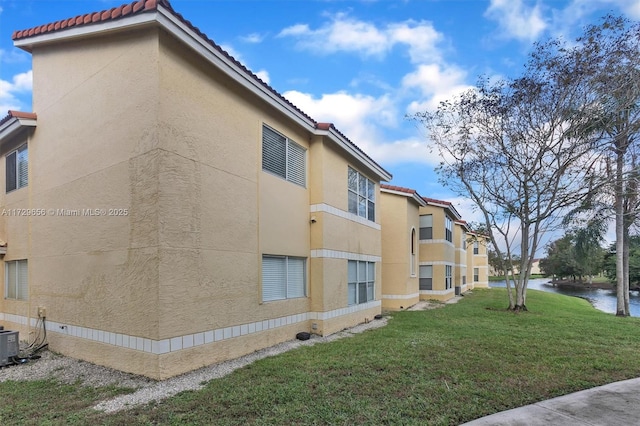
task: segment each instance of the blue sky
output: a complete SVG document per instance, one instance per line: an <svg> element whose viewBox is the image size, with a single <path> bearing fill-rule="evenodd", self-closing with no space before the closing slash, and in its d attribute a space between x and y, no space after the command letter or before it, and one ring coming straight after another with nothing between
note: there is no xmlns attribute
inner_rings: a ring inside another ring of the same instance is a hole
<svg viewBox="0 0 640 426"><path fill-rule="evenodd" d="M640 19L640 0L404 0L322 1L172 0L173 8L301 109L318 121L335 123L337 128L395 176L391 184L413 188L424 196L452 201L466 220L477 220L469 204L440 185L433 170L439 158L428 150L424 132L405 116L432 107L440 101L474 84L479 76L513 76L519 73L534 42L551 37L575 38L586 24L594 23L607 13L619 14L635 20ZM29 54L12 46L11 33L15 31L86 13L108 9L126 2L119 0L51 1L47 0L0 0L0 117L9 109L31 111L31 59Z"/></svg>

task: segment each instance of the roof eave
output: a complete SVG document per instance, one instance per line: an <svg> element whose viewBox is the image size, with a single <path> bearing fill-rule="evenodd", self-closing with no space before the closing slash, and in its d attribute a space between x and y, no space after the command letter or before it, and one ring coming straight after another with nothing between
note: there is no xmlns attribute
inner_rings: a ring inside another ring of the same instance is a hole
<svg viewBox="0 0 640 426"><path fill-rule="evenodd" d="M392 179L392 175L379 165L359 151L353 144L344 138L344 137L332 127L327 130L315 129L315 134L325 136L327 136L342 148L361 162L373 172L383 181L388 182Z"/></svg>
<svg viewBox="0 0 640 426"><path fill-rule="evenodd" d="M83 25L68 27L62 30L44 33L14 40L14 46L22 49L28 52L32 52L33 47L40 44L44 44L62 41L68 41L80 38L100 32L108 32L126 30L150 24L157 21L158 12L147 12L133 15L122 19L105 21L88 25Z"/></svg>
<svg viewBox="0 0 640 426"><path fill-rule="evenodd" d="M397 195L403 196L409 198L410 198L416 202L419 206L426 206L427 204L424 200L417 192L413 192L411 193L394 190L386 188L381 188L381 192Z"/></svg>
<svg viewBox="0 0 640 426"><path fill-rule="evenodd" d="M11 137L15 135L23 129L29 127L36 127L36 119L32 118L28 118L16 117L15 116L0 125L0 142L3 142Z"/></svg>
<svg viewBox="0 0 640 426"><path fill-rule="evenodd" d="M327 135L349 154L353 156L372 171L383 181L388 181L392 180L392 175L357 149L353 144L332 128L328 130L317 129L315 121L306 115L251 75L237 63L210 44L208 40L194 30L171 11L159 3L156 10L129 16L125 18L100 22L32 36L14 41L15 46L27 51L31 52L35 45L77 39L103 32L114 32L137 28L147 25L158 25L165 30L180 40L212 64L220 69L241 85L313 134L322 135Z"/></svg>
<svg viewBox="0 0 640 426"><path fill-rule="evenodd" d="M15 46L30 52L35 45L63 41L68 41L100 33L116 32L138 28L148 25L158 25L180 40L243 86L277 108L286 115L300 123L309 131L313 131L315 127L315 122L277 96L249 75L235 63L212 46L198 34L178 18L169 10L159 4L156 10L133 15L123 18L74 27L69 27L62 30L32 36L14 41Z"/></svg>
<svg viewBox="0 0 640 426"><path fill-rule="evenodd" d="M315 131L315 122L267 88L234 62L212 46L198 34L168 10L159 5L158 8L159 16L158 21L162 27L184 42L200 55L219 68L237 82L276 108L290 118L303 125L307 131Z"/></svg>

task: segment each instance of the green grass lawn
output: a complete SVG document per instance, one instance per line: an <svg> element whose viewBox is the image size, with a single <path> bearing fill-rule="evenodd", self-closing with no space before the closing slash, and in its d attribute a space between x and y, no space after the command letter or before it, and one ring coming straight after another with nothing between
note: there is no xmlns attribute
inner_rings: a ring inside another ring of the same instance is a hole
<svg viewBox="0 0 640 426"><path fill-rule="evenodd" d="M0 424L171 424L234 425L257 424L457 424L500 411L602 384L640 376L640 318L620 318L595 310L585 300L531 290L527 293L529 312L517 314L505 311L507 301L505 289L475 290L458 303L434 310L393 313L388 326L330 343L300 348L281 355L261 360L224 378L211 381L203 390L182 393L171 399L111 415L96 412L87 407L114 389L83 391L81 385L67 386L48 382L0 384L0 400L5 408L8 398L22 397L20 404L29 415L17 417L10 408L0 409ZM70 399L79 399L73 404L65 403Z"/></svg>

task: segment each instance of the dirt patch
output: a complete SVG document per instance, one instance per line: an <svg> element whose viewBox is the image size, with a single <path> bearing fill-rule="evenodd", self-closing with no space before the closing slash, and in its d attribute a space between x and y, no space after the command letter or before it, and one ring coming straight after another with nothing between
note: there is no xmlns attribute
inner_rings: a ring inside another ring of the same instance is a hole
<svg viewBox="0 0 640 426"><path fill-rule="evenodd" d="M457 303L463 296L456 296L446 301L439 301L433 300L421 301L411 307L407 309L408 311L427 310L441 308L448 304Z"/></svg>

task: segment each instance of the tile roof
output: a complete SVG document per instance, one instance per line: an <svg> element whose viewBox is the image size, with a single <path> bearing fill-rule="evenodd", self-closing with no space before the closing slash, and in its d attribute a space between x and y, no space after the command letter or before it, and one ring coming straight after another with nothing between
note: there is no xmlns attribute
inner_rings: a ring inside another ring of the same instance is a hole
<svg viewBox="0 0 640 426"><path fill-rule="evenodd" d="M384 189L411 194L416 194L417 192L418 191L412 189L398 186L384 184L380 184L381 188Z"/></svg>
<svg viewBox="0 0 640 426"><path fill-rule="evenodd" d="M399 186L384 184L380 184L381 189L385 190L398 192L406 194L412 198L421 206L426 206L427 204L422 197L416 190L409 188Z"/></svg>
<svg viewBox="0 0 640 426"><path fill-rule="evenodd" d="M34 113L17 111L13 110L9 110L7 115L4 117L0 119L0 126L13 118L33 119L37 119L37 115Z"/></svg>
<svg viewBox="0 0 640 426"><path fill-rule="evenodd" d="M215 49L231 61L256 82L283 101L311 122L317 130L328 130L332 129L366 158L382 170L385 169L380 165L354 143L345 136L331 123L318 123L312 118L288 100L218 45L179 13L174 10L168 0L138 0L110 9L81 15L26 29L13 32L12 37L13 41L22 40L34 36L57 32L67 29L115 20L122 19L132 15L155 11L160 6L168 11Z"/></svg>
<svg viewBox="0 0 640 426"><path fill-rule="evenodd" d="M41 34L49 33L69 28L117 19L134 14L157 10L158 4L160 4L169 10L174 11L167 0L139 0L131 3L98 12L90 13L38 26L23 30L13 32L12 39L17 40Z"/></svg>
<svg viewBox="0 0 640 426"><path fill-rule="evenodd" d="M431 198L423 197L423 199L427 202L428 202L445 205L449 206L453 204L452 203L448 201L440 200Z"/></svg>

